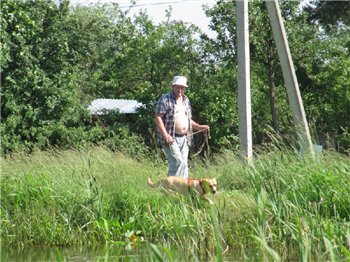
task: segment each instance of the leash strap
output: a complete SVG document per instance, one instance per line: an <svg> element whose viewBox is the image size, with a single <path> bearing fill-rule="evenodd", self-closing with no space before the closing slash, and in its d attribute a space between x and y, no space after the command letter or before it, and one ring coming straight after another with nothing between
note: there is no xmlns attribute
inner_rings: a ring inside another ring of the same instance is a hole
<svg viewBox="0 0 350 262"><path fill-rule="evenodd" d="M199 155L202 151L205 145L207 145L207 151L209 156L210 152L209 141L207 141L211 138L210 135L209 129L208 132L204 133L203 136L204 134L204 139L202 144L201 145L199 149L193 156L195 156ZM197 132L198 133L201 131ZM195 134L194 132L193 135Z"/></svg>
<svg viewBox="0 0 350 262"><path fill-rule="evenodd" d="M207 149L208 155L210 154L209 139L211 139L210 135L210 131L208 130L207 132L203 132L204 138L203 142L199 148L199 150L192 156L196 156L199 155L202 151L205 145L207 145ZM172 153L172 154L177 161L180 161L177 159L181 159L181 155L178 154L178 152L176 152L172 146L171 144L170 146L169 146ZM199 133L203 131L200 130L195 132L190 135L187 135L187 137L194 136L194 135Z"/></svg>

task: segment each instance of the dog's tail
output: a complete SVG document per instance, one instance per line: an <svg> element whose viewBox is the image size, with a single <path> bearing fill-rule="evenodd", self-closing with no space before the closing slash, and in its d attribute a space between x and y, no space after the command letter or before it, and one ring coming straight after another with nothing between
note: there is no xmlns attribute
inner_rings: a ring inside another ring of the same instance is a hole
<svg viewBox="0 0 350 262"><path fill-rule="evenodd" d="M147 182L150 187L154 187L158 186L158 183L154 182L152 182L151 178L148 178Z"/></svg>

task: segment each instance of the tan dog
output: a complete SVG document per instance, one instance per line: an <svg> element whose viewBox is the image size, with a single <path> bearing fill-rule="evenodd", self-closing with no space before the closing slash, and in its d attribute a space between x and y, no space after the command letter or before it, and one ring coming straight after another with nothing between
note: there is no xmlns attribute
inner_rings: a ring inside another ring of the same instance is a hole
<svg viewBox="0 0 350 262"><path fill-rule="evenodd" d="M215 194L217 191L217 183L216 178L206 179L186 179L181 177L173 176L169 176L156 182L152 182L151 178L148 178L148 185L152 187L158 187L160 186L166 190L169 190L181 193L187 196L193 190L197 191L202 198L206 193L211 193ZM211 202L208 198L207 200Z"/></svg>

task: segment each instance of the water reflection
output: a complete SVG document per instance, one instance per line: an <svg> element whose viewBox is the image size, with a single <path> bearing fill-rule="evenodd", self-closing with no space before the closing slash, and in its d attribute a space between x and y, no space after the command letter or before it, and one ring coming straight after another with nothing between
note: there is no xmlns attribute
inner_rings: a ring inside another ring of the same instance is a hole
<svg viewBox="0 0 350 262"><path fill-rule="evenodd" d="M187 253L176 248L170 248L165 252L163 247L156 247L157 250L152 249L149 244L143 243L142 245L134 246L128 246L116 244L110 244L102 246L65 247L37 247L19 248L21 249L1 245L1 262L12 262L31 261L35 262L58 261L66 261L73 262L77 261L82 262L87 261L91 262L100 261L159 261L161 256L166 261L217 261L216 254L208 254L203 257L191 252ZM223 261L242 261L232 254L225 254L223 257Z"/></svg>
<svg viewBox="0 0 350 262"><path fill-rule="evenodd" d="M111 245L88 247L42 247L16 248L8 247L1 245L1 261L65 261L134 261L141 260L141 256L147 254L146 249L134 248L131 249L123 246Z"/></svg>

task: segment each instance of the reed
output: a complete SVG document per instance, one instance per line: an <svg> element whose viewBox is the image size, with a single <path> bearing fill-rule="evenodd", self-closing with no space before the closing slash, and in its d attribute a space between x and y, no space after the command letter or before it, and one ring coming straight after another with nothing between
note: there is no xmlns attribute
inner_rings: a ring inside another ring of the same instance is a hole
<svg viewBox="0 0 350 262"><path fill-rule="evenodd" d="M79 150L35 152L31 155L18 154L2 160L1 189L1 243L12 246L46 245L53 246L110 243L131 248L135 250L144 245L149 245L147 256L151 259L174 261L181 257L187 260L221 260L228 257L232 259L283 260L289 259L310 260L318 259L336 261L350 259L350 159L333 152L326 152L315 162L300 157L284 148L275 148L255 156L251 165L245 165L233 152L226 152L207 159L203 162L196 158L192 160L190 172L193 177L218 177L219 193L211 198L215 204L209 205L200 200L178 195L167 195L159 189L148 188L146 181L149 176L156 179L166 175L166 163L155 157L135 158L124 154L112 152L102 147L95 147L84 150Z"/></svg>

